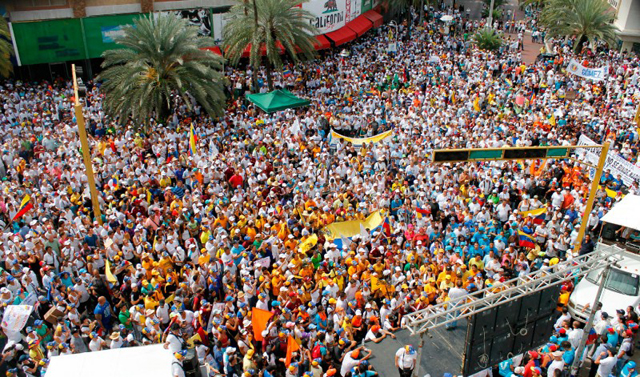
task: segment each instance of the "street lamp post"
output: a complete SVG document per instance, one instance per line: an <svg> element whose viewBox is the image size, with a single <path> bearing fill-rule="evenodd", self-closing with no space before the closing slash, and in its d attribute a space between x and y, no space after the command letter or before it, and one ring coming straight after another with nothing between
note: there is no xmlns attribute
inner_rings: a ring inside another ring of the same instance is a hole
<svg viewBox="0 0 640 377"><path fill-rule="evenodd" d="M86 132L82 105L79 100L78 81L76 75L76 68L75 64L72 64L72 74L75 100L74 101L74 107L79 136L81 143L83 159L89 186L95 221L97 221L102 225L102 218L98 198L98 194L95 183L95 179L91 159L91 154Z"/></svg>

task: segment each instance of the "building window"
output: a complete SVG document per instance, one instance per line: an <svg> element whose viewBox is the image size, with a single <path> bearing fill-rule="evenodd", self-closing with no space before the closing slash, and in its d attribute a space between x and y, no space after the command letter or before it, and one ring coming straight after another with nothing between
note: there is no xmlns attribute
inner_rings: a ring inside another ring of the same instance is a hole
<svg viewBox="0 0 640 377"><path fill-rule="evenodd" d="M68 0L22 0L16 8L38 8L59 7L68 6Z"/></svg>

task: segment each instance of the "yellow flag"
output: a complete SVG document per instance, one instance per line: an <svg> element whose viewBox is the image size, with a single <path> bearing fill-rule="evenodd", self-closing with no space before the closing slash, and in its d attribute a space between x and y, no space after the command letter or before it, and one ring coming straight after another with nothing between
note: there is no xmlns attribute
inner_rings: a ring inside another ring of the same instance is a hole
<svg viewBox="0 0 640 377"><path fill-rule="evenodd" d="M110 269L110 264L109 260L106 260L105 263L105 274L108 281L109 282L114 284L118 282L117 278L113 275Z"/></svg>
<svg viewBox="0 0 640 377"><path fill-rule="evenodd" d="M636 113L634 119L636 125L640 127L640 103L637 107ZM637 130L640 132L640 129Z"/></svg>
<svg viewBox="0 0 640 377"><path fill-rule="evenodd" d="M479 97L476 97L473 103L474 110L477 112L481 111L480 110L479 101Z"/></svg>
<svg viewBox="0 0 640 377"><path fill-rule="evenodd" d="M549 120L549 123L553 126L557 125L556 124L556 122L555 115L552 115Z"/></svg>

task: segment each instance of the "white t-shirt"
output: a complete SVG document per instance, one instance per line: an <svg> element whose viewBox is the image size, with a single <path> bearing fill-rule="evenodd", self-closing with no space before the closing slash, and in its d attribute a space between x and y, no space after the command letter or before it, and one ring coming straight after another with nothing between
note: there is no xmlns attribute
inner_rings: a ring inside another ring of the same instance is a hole
<svg viewBox="0 0 640 377"><path fill-rule="evenodd" d="M178 352L182 350L182 343L178 337L174 334L169 334L165 340L169 343L168 348L172 353Z"/></svg>
<svg viewBox="0 0 640 377"><path fill-rule="evenodd" d="M597 374L602 377L609 376L617 362L617 357L613 356L612 357L608 357L600 360L600 363L597 370Z"/></svg>
<svg viewBox="0 0 640 377"><path fill-rule="evenodd" d="M172 363L172 373L171 377L185 377L185 374L181 363L175 360Z"/></svg>
<svg viewBox="0 0 640 377"><path fill-rule="evenodd" d="M547 376L554 376L554 370L558 369L561 370L563 369L565 364L564 360L560 359L562 360L553 360L549 366L547 372Z"/></svg>
<svg viewBox="0 0 640 377"><path fill-rule="evenodd" d="M360 363L360 360L354 359L351 357L351 353L347 353L344 357L343 362L342 361L340 372L341 376L345 376L349 371Z"/></svg>
<svg viewBox="0 0 640 377"><path fill-rule="evenodd" d="M412 355L407 352L404 346L396 352L396 357L398 357L398 363L399 367L403 368L407 368L414 369L417 358L417 356L415 353Z"/></svg>

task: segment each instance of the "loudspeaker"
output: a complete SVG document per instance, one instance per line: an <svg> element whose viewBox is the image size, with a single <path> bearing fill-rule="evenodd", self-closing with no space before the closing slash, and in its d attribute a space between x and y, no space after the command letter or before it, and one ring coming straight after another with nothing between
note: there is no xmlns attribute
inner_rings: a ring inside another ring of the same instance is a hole
<svg viewBox="0 0 640 377"><path fill-rule="evenodd" d="M532 344L537 347L546 343L553 332L553 326L555 322L555 318L551 315L540 318L535 324L535 330L533 331L533 335Z"/></svg>
<svg viewBox="0 0 640 377"><path fill-rule="evenodd" d="M601 233L601 237L606 240L614 241L616 237L614 232L620 228L620 226L609 223L604 223Z"/></svg>
<svg viewBox="0 0 640 377"><path fill-rule="evenodd" d="M540 292L536 292L520 299L521 303L520 310L518 318L518 324L525 326L529 323L533 322L537 319L538 315L538 310L541 296Z"/></svg>
<svg viewBox="0 0 640 377"><path fill-rule="evenodd" d="M548 288L542 291L541 294L538 315L539 318L543 317L552 316L556 311L558 299L560 294L561 287L560 285L556 285Z"/></svg>
<svg viewBox="0 0 640 377"><path fill-rule="evenodd" d="M491 365L496 365L505 360L509 358L509 354L512 352L513 344L515 337L509 332L508 332L501 335L497 335L494 337L491 349L491 354L490 361Z"/></svg>
<svg viewBox="0 0 640 377"><path fill-rule="evenodd" d="M490 362L491 350L491 339L487 339L486 342L480 341L470 344L466 352L464 365L465 365L464 375L472 375L491 366Z"/></svg>
<svg viewBox="0 0 640 377"><path fill-rule="evenodd" d="M512 353L515 355L523 353L530 350L533 347L531 347L533 335L533 331L535 322L530 322L528 327L518 327L517 332L515 336L513 349Z"/></svg>
<svg viewBox="0 0 640 377"><path fill-rule="evenodd" d="M187 350L187 354L183 361L183 369L187 377L201 377L201 374L199 366L199 362L195 348L191 348Z"/></svg>
<svg viewBox="0 0 640 377"><path fill-rule="evenodd" d="M473 338L475 341L479 341L483 340L483 335L487 339L491 339L494 334L495 324L495 320L497 311L496 308L493 308L477 314L473 316L474 325Z"/></svg>
<svg viewBox="0 0 640 377"><path fill-rule="evenodd" d="M515 329L518 321L518 317L521 299L519 299L514 301L508 302L499 306L497 312L495 324L495 333L500 334L506 332L511 332L511 328Z"/></svg>

